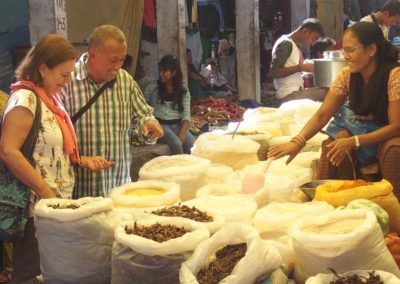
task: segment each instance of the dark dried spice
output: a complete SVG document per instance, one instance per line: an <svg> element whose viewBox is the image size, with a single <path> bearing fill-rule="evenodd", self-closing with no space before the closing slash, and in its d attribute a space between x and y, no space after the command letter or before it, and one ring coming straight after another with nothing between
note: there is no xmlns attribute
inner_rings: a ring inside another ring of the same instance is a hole
<svg viewBox="0 0 400 284"><path fill-rule="evenodd" d="M77 209L81 207L78 205L70 204L66 206L62 206L59 204L56 204L52 205L48 205L48 207L55 209Z"/></svg>
<svg viewBox="0 0 400 284"><path fill-rule="evenodd" d="M217 284L223 279L230 275L236 264L244 257L247 250L247 243L242 243L240 244L232 245L228 245L223 248L219 250L215 253L216 259L208 264L206 267L201 268L197 275L197 279L200 284Z"/></svg>
<svg viewBox="0 0 400 284"><path fill-rule="evenodd" d="M161 216L174 217L181 217L189 219L200 222L211 222L213 221L213 217L209 215L205 212L203 212L194 207L194 206L191 208L185 205L180 205L180 204L177 206L173 206L167 207L153 211L150 213Z"/></svg>
<svg viewBox="0 0 400 284"><path fill-rule="evenodd" d="M128 234L134 234L160 243L172 239L178 238L189 232L183 228L185 227L179 227L172 225L162 225L158 223L154 224L150 226L141 226L137 224L137 221L135 221L134 226L125 226L125 232Z"/></svg>
<svg viewBox="0 0 400 284"><path fill-rule="evenodd" d="M367 278L363 276L360 276L356 274L349 276L343 276L337 273L334 269L330 268L328 268L329 271L334 274L337 279L333 281L330 282L330 284L384 284L379 275L375 275L375 271L369 272L368 271L369 277Z"/></svg>

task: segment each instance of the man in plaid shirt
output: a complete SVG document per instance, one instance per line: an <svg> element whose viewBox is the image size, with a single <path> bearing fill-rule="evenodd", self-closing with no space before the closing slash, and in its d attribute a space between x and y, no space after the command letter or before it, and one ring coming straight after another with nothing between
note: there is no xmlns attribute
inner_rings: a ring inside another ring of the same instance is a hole
<svg viewBox="0 0 400 284"><path fill-rule="evenodd" d="M110 190L114 187L119 186L130 181L129 129L133 118L138 119L140 131L150 140L154 140L163 135L162 128L153 116L153 109L148 106L138 85L126 71L121 68L127 53L127 46L125 36L119 28L111 25L104 25L96 28L91 35L89 41L88 52L83 54L76 64L71 81L64 90L64 105L71 117L79 111L95 94L98 89L109 81L115 79L115 83L106 88L86 112L79 118L75 124L79 148L81 155L100 156L115 163L113 167L106 171L92 172L76 166L76 179L73 197L78 198L86 196L108 196Z"/></svg>

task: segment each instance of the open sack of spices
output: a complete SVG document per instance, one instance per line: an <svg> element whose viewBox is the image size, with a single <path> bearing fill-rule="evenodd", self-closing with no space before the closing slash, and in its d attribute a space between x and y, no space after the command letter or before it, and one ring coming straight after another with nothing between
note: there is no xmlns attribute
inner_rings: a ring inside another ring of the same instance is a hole
<svg viewBox="0 0 400 284"><path fill-rule="evenodd" d="M110 196L114 203L114 207L123 208L144 208L170 205L180 201L180 187L177 183L149 180L143 180L145 181L132 182L115 188L111 191Z"/></svg>
<svg viewBox="0 0 400 284"><path fill-rule="evenodd" d="M400 279L391 273L379 270L354 270L341 274L336 273L338 272L332 271L329 273L321 273L307 279L306 284L344 284L348 283L350 284L354 283L377 284L381 283L388 284L400 284Z"/></svg>
<svg viewBox="0 0 400 284"><path fill-rule="evenodd" d="M132 221L124 223L115 230L115 241L112 252L112 276L111 283L119 284L132 283L138 284L165 283L179 283L179 270L181 265L192 253L198 244L209 237L209 232L205 227L190 221L183 218L174 218L157 218Z"/></svg>
<svg viewBox="0 0 400 284"><path fill-rule="evenodd" d="M202 242L196 249L193 254L187 261L183 263L180 272L180 283L185 284L192 284L196 283L205 284L230 284L253 283L257 280L265 278L269 274L280 266L281 262L281 258L279 252L274 248L267 245L263 242L254 228L246 225L235 223L231 223L225 225L210 238Z"/></svg>
<svg viewBox="0 0 400 284"><path fill-rule="evenodd" d="M204 133L198 137L192 149L192 155L208 159L217 164L223 164L230 167L235 170L239 170L250 164L257 163L258 161L257 153L260 146L258 143L240 135L235 135L232 140L232 135L220 135L212 133Z"/></svg>
<svg viewBox="0 0 400 284"><path fill-rule="evenodd" d="M38 241L41 265L41 270L45 283L109 283L111 276L111 252L114 239L114 232L117 222L112 211L112 199L99 197L99 198L86 197L78 200L56 199L42 199L36 204L34 212L36 232L36 236Z"/></svg>
<svg viewBox="0 0 400 284"><path fill-rule="evenodd" d="M139 172L139 180L156 180L176 183L180 185L180 198L182 201L190 199L195 197L197 189L207 184L207 174L206 174L211 162L209 160L198 157L182 154L184 155L162 156L155 158L143 165Z"/></svg>
<svg viewBox="0 0 400 284"><path fill-rule="evenodd" d="M360 269L365 270L380 270L392 273L398 277L400 273L395 261L385 245L383 235L375 215L371 210L365 209L354 209L352 210L334 210L321 215L311 216L305 218L301 218L292 225L289 230L289 235L293 241L293 248L297 261L294 272L294 277L297 283L303 283L306 279L319 273L326 273L328 267L339 273L344 273L348 271Z"/></svg>
<svg viewBox="0 0 400 284"><path fill-rule="evenodd" d="M204 211L199 209L194 206L189 206L178 203L180 204L163 207L155 208L148 210L144 211L158 218L171 218L169 217L178 218L183 218L198 225L203 226L207 228L211 234L215 232L221 228L225 222L225 221L221 216Z"/></svg>

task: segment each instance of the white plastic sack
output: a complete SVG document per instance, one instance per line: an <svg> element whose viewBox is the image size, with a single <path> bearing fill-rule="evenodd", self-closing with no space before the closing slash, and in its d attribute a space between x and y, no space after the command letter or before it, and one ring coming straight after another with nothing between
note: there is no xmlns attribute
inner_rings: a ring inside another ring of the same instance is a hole
<svg viewBox="0 0 400 284"><path fill-rule="evenodd" d="M237 222L247 224L251 224L253 216L257 209L257 205L255 201L252 197L244 195L234 195L230 196L205 196L187 201L182 203L188 206L194 206L200 210L208 212L213 215L220 216L227 222Z"/></svg>
<svg viewBox="0 0 400 284"><path fill-rule="evenodd" d="M125 225L133 226L133 222L128 222L117 228L115 232L115 241L112 253L112 278L111 283L115 284L146 283L178 283L179 279L179 270L181 265L191 254L198 244L209 237L209 231L203 226L199 226L183 218L152 218L154 219L138 220L138 225L150 226L156 223L164 225L168 224L183 227L190 232L181 237L169 240L161 243L135 235L127 235L124 228Z"/></svg>
<svg viewBox="0 0 400 284"><path fill-rule="evenodd" d="M110 193L110 197L113 201L115 207L140 208L153 207L173 204L180 200L180 187L178 184L169 182L146 180L136 182L128 183L119 187L114 188ZM156 189L161 190L165 193L158 195L138 196L130 195L125 194L136 189Z"/></svg>
<svg viewBox="0 0 400 284"><path fill-rule="evenodd" d="M337 279L333 274L334 273L326 274L320 273L315 276L308 278L305 284L329 284ZM379 275L383 283L388 284L400 284L400 279L391 273L379 270L375 270L375 275ZM350 276L356 274L360 276L363 276L367 278L369 277L369 272L372 272L372 270L369 271L365 270L354 270L356 271L351 271L341 274L341 276Z"/></svg>
<svg viewBox="0 0 400 284"><path fill-rule="evenodd" d="M384 242L383 236L375 215L370 210L362 209L356 209L352 210L335 210L319 216L303 218L294 223L289 230L289 235L293 240L293 247L297 260L297 264L295 270L295 281L302 284L306 279L319 273L325 273L328 267L333 268L336 272L341 273L353 270L382 270L392 273L398 277L400 273L399 269Z"/></svg>
<svg viewBox="0 0 400 284"><path fill-rule="evenodd" d="M209 196L229 196L237 194L242 194L242 187L240 183L221 183L219 184L210 184L201 188L197 192L196 197ZM258 207L260 207L267 204L269 197L268 192L264 187L254 193L250 194L243 194L246 196L253 197L256 202Z"/></svg>
<svg viewBox="0 0 400 284"><path fill-rule="evenodd" d="M139 172L139 180L159 180L177 183L180 185L180 197L182 201L190 199L195 197L197 189L207 184L207 171L211 161L202 158L189 155L174 155L172 156L161 156L153 159L143 165Z"/></svg>
<svg viewBox="0 0 400 284"><path fill-rule="evenodd" d="M216 164L212 163L208 169L207 172L207 184L211 184L222 183L224 182L225 178L233 173L233 169L231 167L221 164Z"/></svg>
<svg viewBox="0 0 400 284"><path fill-rule="evenodd" d="M204 133L198 137L192 149L192 154L196 156L205 158L210 160L214 163L223 164L230 167L235 170L241 169L247 165L258 162L257 152L260 146L259 143L245 137L238 135L232 139L232 135L221 135L210 133Z"/></svg>
<svg viewBox="0 0 400 284"><path fill-rule="evenodd" d="M253 224L260 234L263 239L277 239L283 236L287 236L289 227L300 218L319 215L326 213L335 209L334 207L326 202L322 202L314 201L315 202L298 203L282 202L284 203L273 202L262 208L257 211L253 219Z"/></svg>
<svg viewBox="0 0 400 284"><path fill-rule="evenodd" d="M187 261L182 264L180 272L180 283L185 284L191 284L198 283L196 276L201 268L211 262L216 251L227 245L243 243L247 243L247 250L245 255L236 265L230 275L218 283L223 284L233 284L252 283L263 275L267 275L279 267L281 263L281 258L278 251L273 247L267 246L260 238L256 230L249 226L231 223L226 225L209 239L202 242L196 249L191 257Z"/></svg>
<svg viewBox="0 0 400 284"><path fill-rule="evenodd" d="M282 264L291 272L293 268L296 261L292 245L292 241L290 237L286 236L287 237L282 237L276 240L264 240L264 242L268 245L273 247L276 248L281 256L282 260Z"/></svg>
<svg viewBox="0 0 400 284"><path fill-rule="evenodd" d="M43 275L45 283L55 284L96 283L110 283L111 273L111 251L114 238L114 230L117 224L117 221L111 210L112 206L112 200L108 198L92 198L88 197L77 200L53 199L42 199L36 204L34 213L35 217L36 236L38 241L41 265L41 271ZM68 204L80 205L81 207L77 209L54 209L47 206L58 204L62 207Z"/></svg>
<svg viewBox="0 0 400 284"><path fill-rule="evenodd" d="M302 152L297 155L290 164L293 165L302 167L307 168L312 168L313 166L314 161L319 161L321 154L319 151L313 151L311 152Z"/></svg>

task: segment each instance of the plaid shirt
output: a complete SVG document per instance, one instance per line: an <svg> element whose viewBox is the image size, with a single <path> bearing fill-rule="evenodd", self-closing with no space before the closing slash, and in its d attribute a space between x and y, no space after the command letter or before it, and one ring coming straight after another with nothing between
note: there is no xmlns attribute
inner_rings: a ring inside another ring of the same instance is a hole
<svg viewBox="0 0 400 284"><path fill-rule="evenodd" d="M75 125L78 141L79 151L82 156L101 156L108 160L116 162L114 166L108 170L96 173L84 168L76 167L76 179L74 188L73 197L78 198L86 196L107 196L112 188L130 182L129 129L133 118L138 118L141 125L148 119L153 117L153 109L148 106L138 85L125 70L120 69L116 78L116 82L113 87L107 88L84 114L80 118ZM71 83L64 88L63 99L66 110L71 117L83 107L101 86L97 85L89 78L85 64L88 54L83 54L76 64L72 77Z"/></svg>

